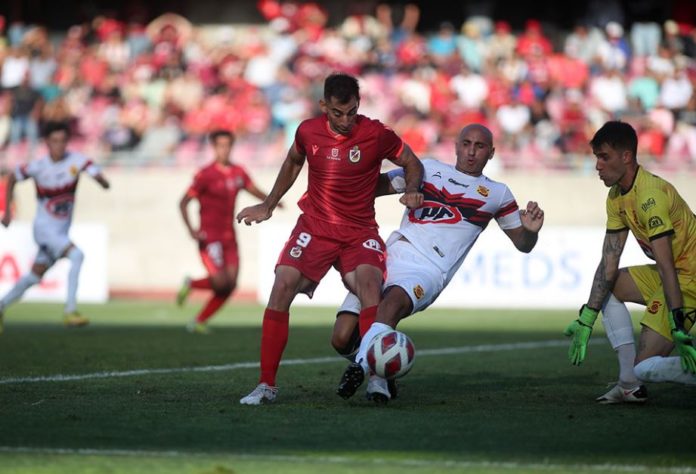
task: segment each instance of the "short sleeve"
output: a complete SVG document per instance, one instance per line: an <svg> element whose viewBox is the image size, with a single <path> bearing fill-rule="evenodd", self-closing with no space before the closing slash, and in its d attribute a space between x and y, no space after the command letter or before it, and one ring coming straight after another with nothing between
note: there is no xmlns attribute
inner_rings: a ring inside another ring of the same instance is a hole
<svg viewBox="0 0 696 474"><path fill-rule="evenodd" d="M620 232L625 230L629 227L627 225L621 217L618 207L618 199L612 198L612 193L610 190L606 203L606 211L607 215L606 232L611 233Z"/></svg>
<svg viewBox="0 0 696 474"><path fill-rule="evenodd" d="M404 145L400 137L390 128L380 123L379 122L380 131L380 135L378 152L378 156L388 159L393 159L398 157L402 152Z"/></svg>
<svg viewBox="0 0 696 474"><path fill-rule="evenodd" d="M206 187L206 183L205 174L203 171L199 171L194 177L193 181L188 190L187 195L191 197L196 197L203 193Z"/></svg>
<svg viewBox="0 0 696 474"><path fill-rule="evenodd" d="M501 229L512 229L522 226L519 213L519 207L510 189L506 185L505 187L500 207L494 216Z"/></svg>

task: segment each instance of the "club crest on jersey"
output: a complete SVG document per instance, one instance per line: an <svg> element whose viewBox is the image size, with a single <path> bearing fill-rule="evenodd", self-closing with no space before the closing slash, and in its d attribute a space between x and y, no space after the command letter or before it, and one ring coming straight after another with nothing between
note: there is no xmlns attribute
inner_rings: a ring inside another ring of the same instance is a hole
<svg viewBox="0 0 696 474"><path fill-rule="evenodd" d="M359 148L356 144L349 152L349 161L353 163L356 163L360 161L361 157L361 153Z"/></svg>
<svg viewBox="0 0 696 474"><path fill-rule="evenodd" d="M486 187L482 185L479 185L477 189L477 192L481 195L485 197L488 197L490 190Z"/></svg>
<svg viewBox="0 0 696 474"><path fill-rule="evenodd" d="M76 177L79 173L79 172L78 168L74 165L72 165L69 170L71 176Z"/></svg>
<svg viewBox="0 0 696 474"><path fill-rule="evenodd" d="M295 258L299 258L302 254L302 248L299 246L295 246L291 248L290 252L289 252L291 257Z"/></svg>
<svg viewBox="0 0 696 474"><path fill-rule="evenodd" d="M413 289L414 296L415 296L417 300L418 300L422 299L425 294L425 292L422 286L420 285L416 285Z"/></svg>

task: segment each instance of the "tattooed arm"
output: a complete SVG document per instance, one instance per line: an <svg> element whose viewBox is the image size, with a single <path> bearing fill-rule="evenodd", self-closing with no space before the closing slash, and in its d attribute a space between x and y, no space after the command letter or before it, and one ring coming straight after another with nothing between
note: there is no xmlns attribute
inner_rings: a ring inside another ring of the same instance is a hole
<svg viewBox="0 0 696 474"><path fill-rule="evenodd" d="M628 235L628 229L617 232L606 232L603 246L602 257L596 271L587 305L589 308L600 309L607 296L612 289L616 278L618 275L619 261L625 245Z"/></svg>

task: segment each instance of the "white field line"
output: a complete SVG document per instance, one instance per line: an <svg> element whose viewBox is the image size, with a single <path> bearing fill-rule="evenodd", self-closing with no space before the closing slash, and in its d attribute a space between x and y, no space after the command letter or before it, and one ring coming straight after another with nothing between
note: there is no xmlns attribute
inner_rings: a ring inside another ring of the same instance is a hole
<svg viewBox="0 0 696 474"><path fill-rule="evenodd" d="M61 374L40 376L0 378L0 385L47 382L55 382L78 381L93 379L101 379L150 375L227 371L255 368L259 368L259 362L242 362L230 364L192 367L142 369L120 371L111 371L80 374ZM456 354L476 353L523 350L568 346L570 340L550 340L546 341L525 342L502 344L490 344L434 349L417 350L417 357L421 357ZM333 363L346 360L339 357L322 357L318 358L290 359L282 361L280 365L303 365ZM593 340L589 343L603 342L599 340Z"/></svg>
<svg viewBox="0 0 696 474"><path fill-rule="evenodd" d="M440 460L380 458L359 458L339 456L324 456L260 455L245 454L186 452L173 450L159 451L111 449L80 449L13 447L0 446L0 454L55 455L82 456L178 458L220 459L232 462L240 460L257 462L322 464L360 466L377 466L381 465L398 466L406 468L433 467L456 469L493 469L545 471L583 471L682 474L696 474L696 468L688 466L661 467L637 464L617 464L613 463L591 464L557 464L513 462Z"/></svg>

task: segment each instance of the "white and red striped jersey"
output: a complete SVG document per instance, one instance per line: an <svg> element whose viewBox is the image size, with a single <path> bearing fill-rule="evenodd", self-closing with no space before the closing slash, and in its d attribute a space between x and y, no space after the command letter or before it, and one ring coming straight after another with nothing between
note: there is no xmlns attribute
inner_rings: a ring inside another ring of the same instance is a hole
<svg viewBox="0 0 696 474"><path fill-rule="evenodd" d="M72 220L74 200L80 173L84 171L94 177L100 173L100 168L82 154L74 152L68 152L62 160L53 161L48 155L17 167L14 173L17 181L33 178L36 186L38 204L34 224L34 231L44 232L67 233Z"/></svg>
<svg viewBox="0 0 696 474"><path fill-rule="evenodd" d="M518 206L512 193L506 184L494 181L483 175L476 177L458 171L454 166L431 159L423 160L424 170L423 188L424 200L423 205L416 209L406 209L399 228L388 238L387 245L403 236L447 275L447 283L452 278L482 231L486 228L491 219L495 219L501 229L510 229L520 227L521 223ZM403 169L395 169L388 173L392 185L397 192L404 192L405 188Z"/></svg>

